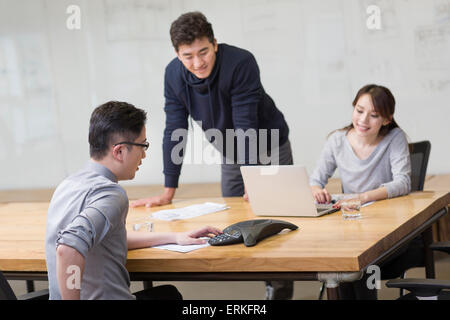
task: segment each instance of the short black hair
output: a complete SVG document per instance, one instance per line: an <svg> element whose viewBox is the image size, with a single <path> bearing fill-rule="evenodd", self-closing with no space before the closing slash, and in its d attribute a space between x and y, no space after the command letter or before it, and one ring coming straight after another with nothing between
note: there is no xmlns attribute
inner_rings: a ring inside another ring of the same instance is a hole
<svg viewBox="0 0 450 320"><path fill-rule="evenodd" d="M140 134L147 120L147 116L145 111L125 102L109 101L97 107L93 112L90 119L89 134L90 156L96 160L102 160L111 146L115 143L120 142L114 140L121 139L133 142Z"/></svg>
<svg viewBox="0 0 450 320"><path fill-rule="evenodd" d="M211 23L209 23L207 19L201 12L196 11L194 12L190 12L183 14L176 20L172 24L170 30L170 35L172 43L176 51L178 52L179 46L185 44L189 44L193 43L197 39L207 37L210 42L214 44L214 34Z"/></svg>

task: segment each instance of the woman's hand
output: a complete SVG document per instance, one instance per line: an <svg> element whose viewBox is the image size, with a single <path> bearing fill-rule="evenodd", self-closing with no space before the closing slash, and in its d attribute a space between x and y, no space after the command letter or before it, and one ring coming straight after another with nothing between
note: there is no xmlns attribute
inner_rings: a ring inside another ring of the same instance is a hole
<svg viewBox="0 0 450 320"><path fill-rule="evenodd" d="M311 191L314 198L317 203L330 203L331 201L331 196L325 188L322 189L320 186L311 186Z"/></svg>
<svg viewBox="0 0 450 320"><path fill-rule="evenodd" d="M364 198L365 198L365 194L363 193L359 194L355 194L355 196L353 198L345 199L338 200L336 203L334 203L332 207L340 209L341 205L342 202L349 201L357 200L361 201L361 204L363 204L365 203Z"/></svg>

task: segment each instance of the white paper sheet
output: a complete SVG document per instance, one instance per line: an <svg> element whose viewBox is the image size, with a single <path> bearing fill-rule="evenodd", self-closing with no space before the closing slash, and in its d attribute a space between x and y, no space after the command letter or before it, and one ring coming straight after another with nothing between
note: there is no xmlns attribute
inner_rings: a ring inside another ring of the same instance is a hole
<svg viewBox="0 0 450 320"><path fill-rule="evenodd" d="M332 194L331 196L333 201L334 200L337 201L345 199L350 199L357 196L356 194ZM361 206L361 207L365 207L370 205L376 202L377 201L370 201L372 202L368 202L362 205Z"/></svg>
<svg viewBox="0 0 450 320"><path fill-rule="evenodd" d="M161 249L178 252L184 253L192 251L203 248L211 245L207 242L205 244L191 245L182 245L170 244L155 246L151 248L154 248ZM208 239L210 238L205 238Z"/></svg>
<svg viewBox="0 0 450 320"><path fill-rule="evenodd" d="M206 214L212 213L228 209L229 207L226 206L226 204L221 204L209 202L204 202L206 203L192 205L185 207L181 208L161 210L153 213L151 217L158 219L168 221L184 219L188 219Z"/></svg>

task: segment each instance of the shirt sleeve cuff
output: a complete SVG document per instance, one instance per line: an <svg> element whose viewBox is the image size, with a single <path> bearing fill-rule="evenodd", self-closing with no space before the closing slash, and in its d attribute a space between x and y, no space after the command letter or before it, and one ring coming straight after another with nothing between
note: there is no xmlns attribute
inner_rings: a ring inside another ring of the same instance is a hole
<svg viewBox="0 0 450 320"><path fill-rule="evenodd" d="M165 175L165 187L170 188L178 188L178 184L179 176L177 175Z"/></svg>
<svg viewBox="0 0 450 320"><path fill-rule="evenodd" d="M87 243L83 240L75 235L70 233L64 232L65 233L60 233L58 234L58 238L56 242L56 247L62 244L70 247L76 250L85 258L86 258L89 248Z"/></svg>

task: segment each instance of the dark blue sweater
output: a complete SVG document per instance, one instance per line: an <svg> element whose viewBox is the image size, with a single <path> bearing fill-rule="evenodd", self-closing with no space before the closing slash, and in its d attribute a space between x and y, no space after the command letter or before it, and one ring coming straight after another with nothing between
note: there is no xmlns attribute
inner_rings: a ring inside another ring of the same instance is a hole
<svg viewBox="0 0 450 320"><path fill-rule="evenodd" d="M245 50L224 44L219 44L215 64L209 77L205 79L199 79L187 70L178 58L173 59L165 69L165 102L166 124L163 140L163 154L165 183L165 187L177 187L182 164L173 162L171 158L172 150L183 139L171 141L172 133L178 128L188 129L188 118L189 114L195 121L201 121L203 131L214 128L221 132L224 140L222 145L226 146L226 129L241 129L245 131L249 129L268 129L267 140L267 145L270 151L270 129L279 129L279 145L284 144L288 138L289 129L283 115L276 107L274 102L265 91L261 83L258 65L253 55ZM245 159L245 164L253 163L247 146L242 159ZM239 156L235 142L234 155L234 160ZM225 146L223 156L227 156ZM183 156L182 150L179 154Z"/></svg>

